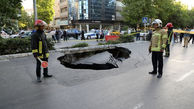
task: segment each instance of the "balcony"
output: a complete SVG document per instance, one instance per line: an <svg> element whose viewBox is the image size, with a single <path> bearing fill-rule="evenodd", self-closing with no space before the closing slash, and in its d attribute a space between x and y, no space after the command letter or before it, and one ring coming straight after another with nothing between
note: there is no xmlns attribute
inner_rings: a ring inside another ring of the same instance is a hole
<svg viewBox="0 0 194 109"><path fill-rule="evenodd" d="M68 16L68 12L64 12L60 14L61 18L67 18Z"/></svg>
<svg viewBox="0 0 194 109"><path fill-rule="evenodd" d="M60 8L68 7L68 3L69 2L65 1L61 3L60 4Z"/></svg>

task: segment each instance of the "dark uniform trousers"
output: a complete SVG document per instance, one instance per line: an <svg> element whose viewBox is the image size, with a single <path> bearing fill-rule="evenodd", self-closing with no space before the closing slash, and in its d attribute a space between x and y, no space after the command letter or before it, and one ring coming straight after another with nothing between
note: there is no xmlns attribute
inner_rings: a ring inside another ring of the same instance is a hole
<svg viewBox="0 0 194 109"><path fill-rule="evenodd" d="M169 45L167 40L166 49L165 47L165 52L166 56L170 56L170 43Z"/></svg>
<svg viewBox="0 0 194 109"><path fill-rule="evenodd" d="M168 41L166 43L165 54L166 56L170 56L170 43L172 39L173 32L172 31L168 31Z"/></svg>
<svg viewBox="0 0 194 109"><path fill-rule="evenodd" d="M41 62L37 59L36 73L37 77L41 77ZM43 76L48 75L48 66L47 68L43 68L43 73L44 71L43 75L45 75ZM42 61L47 61L48 63L48 58L43 58Z"/></svg>
<svg viewBox="0 0 194 109"><path fill-rule="evenodd" d="M157 67L158 69L158 73L161 74L163 73L163 52L152 52L152 60L153 70L154 68L153 72L157 72Z"/></svg>

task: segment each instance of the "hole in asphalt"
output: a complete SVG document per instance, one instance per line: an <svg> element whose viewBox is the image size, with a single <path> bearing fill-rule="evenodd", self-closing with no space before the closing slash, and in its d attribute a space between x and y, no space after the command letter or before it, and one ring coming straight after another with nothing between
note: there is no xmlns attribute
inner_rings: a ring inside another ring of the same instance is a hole
<svg viewBox="0 0 194 109"><path fill-rule="evenodd" d="M118 63L124 61L124 60L129 58L131 53L131 51L129 49L121 47L116 47L112 49L102 50L98 50L87 52L81 53L65 54L65 55L58 58L58 59L61 63L63 65L68 68L77 69L85 69L102 70L106 70L115 68L119 68Z"/></svg>

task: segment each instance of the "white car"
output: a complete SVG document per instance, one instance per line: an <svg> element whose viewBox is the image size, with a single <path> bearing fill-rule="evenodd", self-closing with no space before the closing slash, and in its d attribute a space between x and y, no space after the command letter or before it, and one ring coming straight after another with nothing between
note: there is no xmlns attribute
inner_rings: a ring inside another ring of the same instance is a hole
<svg viewBox="0 0 194 109"><path fill-rule="evenodd" d="M10 38L15 38L21 36L18 34L14 34L10 35Z"/></svg>
<svg viewBox="0 0 194 109"><path fill-rule="evenodd" d="M3 38L9 38L11 36L9 35L4 31L1 31L1 35L0 36Z"/></svg>
<svg viewBox="0 0 194 109"><path fill-rule="evenodd" d="M97 35L96 30L92 30L88 33L85 33L84 35L85 39L96 39L97 37L96 33ZM100 35L99 36L100 38Z"/></svg>

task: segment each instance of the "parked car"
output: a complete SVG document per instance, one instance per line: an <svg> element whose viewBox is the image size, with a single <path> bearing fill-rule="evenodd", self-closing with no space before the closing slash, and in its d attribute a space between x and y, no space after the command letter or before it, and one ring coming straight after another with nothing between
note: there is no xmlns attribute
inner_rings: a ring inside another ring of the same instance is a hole
<svg viewBox="0 0 194 109"><path fill-rule="evenodd" d="M24 34L19 35L22 37L20 38L25 38L30 37L32 32L30 31L25 31Z"/></svg>
<svg viewBox="0 0 194 109"><path fill-rule="evenodd" d="M10 35L10 38L16 38L20 36L19 34L14 34Z"/></svg>
<svg viewBox="0 0 194 109"><path fill-rule="evenodd" d="M67 36L70 37L72 37L78 39L78 36L82 34L81 33L79 30L75 29L69 29L65 32L67 32Z"/></svg>
<svg viewBox="0 0 194 109"><path fill-rule="evenodd" d="M17 34L10 35L10 38L18 38L16 37L21 38L29 37L30 36L32 32L30 31L21 31Z"/></svg>
<svg viewBox="0 0 194 109"><path fill-rule="evenodd" d="M96 39L97 38L97 34L98 32L100 38L100 31L98 30L93 29L87 33L84 34L85 39Z"/></svg>
<svg viewBox="0 0 194 109"><path fill-rule="evenodd" d="M0 37L1 36L3 38L9 38L11 36L4 31L1 31Z"/></svg>

